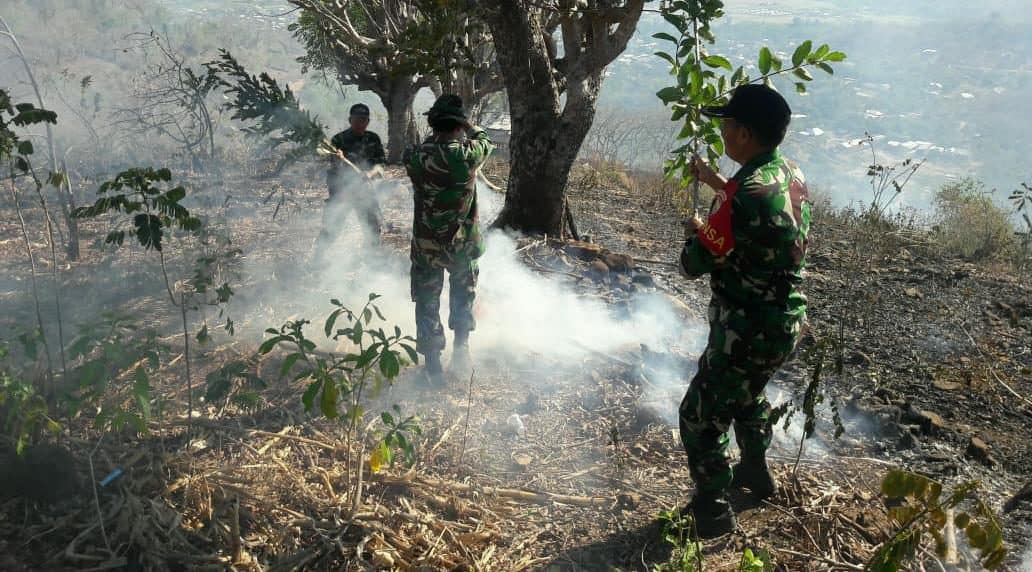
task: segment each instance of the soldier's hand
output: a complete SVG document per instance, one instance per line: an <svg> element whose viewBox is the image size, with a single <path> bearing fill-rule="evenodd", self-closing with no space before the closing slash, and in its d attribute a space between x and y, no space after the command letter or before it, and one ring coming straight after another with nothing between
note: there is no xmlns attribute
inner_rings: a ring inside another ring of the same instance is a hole
<svg viewBox="0 0 1032 572"><path fill-rule="evenodd" d="M715 171L697 154L693 154L690 166L690 171L693 176L702 183L714 189L721 189L727 183L727 179Z"/></svg>
<svg viewBox="0 0 1032 572"><path fill-rule="evenodd" d="M696 235L697 231L704 226L705 222L696 214L691 217L691 218L684 221L684 237L686 241Z"/></svg>
<svg viewBox="0 0 1032 572"><path fill-rule="evenodd" d="M346 158L345 154L342 150L338 149L335 156L337 157L337 158L342 160Z"/></svg>

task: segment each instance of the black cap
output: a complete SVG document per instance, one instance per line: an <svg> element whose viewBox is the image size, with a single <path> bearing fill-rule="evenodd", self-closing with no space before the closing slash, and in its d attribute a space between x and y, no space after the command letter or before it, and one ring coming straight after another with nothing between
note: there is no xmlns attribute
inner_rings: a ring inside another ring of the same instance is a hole
<svg viewBox="0 0 1032 572"><path fill-rule="evenodd" d="M349 115L353 117L370 117L370 110L368 106L359 102L358 104L353 105L350 109Z"/></svg>
<svg viewBox="0 0 1032 572"><path fill-rule="evenodd" d="M762 84L746 84L735 89L729 102L722 106L704 106L701 111L706 116L724 118L732 118L755 131L765 142L774 146L778 145L784 137L791 118L791 110L786 100L774 89Z"/></svg>

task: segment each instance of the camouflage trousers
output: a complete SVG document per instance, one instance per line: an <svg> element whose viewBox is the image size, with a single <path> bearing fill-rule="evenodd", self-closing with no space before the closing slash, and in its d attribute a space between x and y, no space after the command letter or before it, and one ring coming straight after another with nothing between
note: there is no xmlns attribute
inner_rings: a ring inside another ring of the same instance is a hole
<svg viewBox="0 0 1032 572"><path fill-rule="evenodd" d="M445 269L449 275L449 314L448 327L454 331L471 331L475 329L476 323L473 312L479 270L476 258L461 256L451 257L447 260L423 254L413 254L410 275L411 295L415 305L417 352L425 354L443 351L446 345L444 332L440 317L440 300L443 288Z"/></svg>
<svg viewBox="0 0 1032 572"><path fill-rule="evenodd" d="M728 432L733 424L743 459L762 457L770 446L772 435L770 420L771 406L763 394L767 383L794 350L799 337L802 319L788 318L780 312L735 308L714 300L709 305L709 337L697 371L679 408L680 437L688 457L690 472L700 495L719 495L728 489L733 476L728 454L729 442Z"/></svg>

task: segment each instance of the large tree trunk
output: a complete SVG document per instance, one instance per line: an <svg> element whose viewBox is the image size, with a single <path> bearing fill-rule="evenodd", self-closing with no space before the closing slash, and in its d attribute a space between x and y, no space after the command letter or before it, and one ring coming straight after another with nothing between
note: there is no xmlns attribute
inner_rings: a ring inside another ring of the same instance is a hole
<svg viewBox="0 0 1032 572"><path fill-rule="evenodd" d="M553 69L551 48L546 39L550 37L540 20L516 2L502 2L489 22L495 41L498 60L506 83L512 126L510 145L510 172L505 204L494 226L510 228L529 233L545 233L558 236L562 230L566 187L570 170L593 120L601 81L602 69L570 81L566 87L566 103L561 107L561 79Z"/></svg>
<svg viewBox="0 0 1032 572"><path fill-rule="evenodd" d="M388 86L388 90L377 93L388 113L387 162L392 163L397 163L401 161L402 154L407 145L416 142L415 133L417 133L412 107L416 94L420 88L418 83L408 78L391 81Z"/></svg>

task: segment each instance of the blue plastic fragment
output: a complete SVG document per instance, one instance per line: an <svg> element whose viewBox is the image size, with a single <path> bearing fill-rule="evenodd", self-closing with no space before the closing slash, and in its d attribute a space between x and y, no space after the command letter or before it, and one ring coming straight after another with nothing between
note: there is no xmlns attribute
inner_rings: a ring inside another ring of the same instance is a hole
<svg viewBox="0 0 1032 572"><path fill-rule="evenodd" d="M103 479L101 480L99 484L101 487L105 487L118 478L123 475L123 470L119 468L116 468Z"/></svg>

